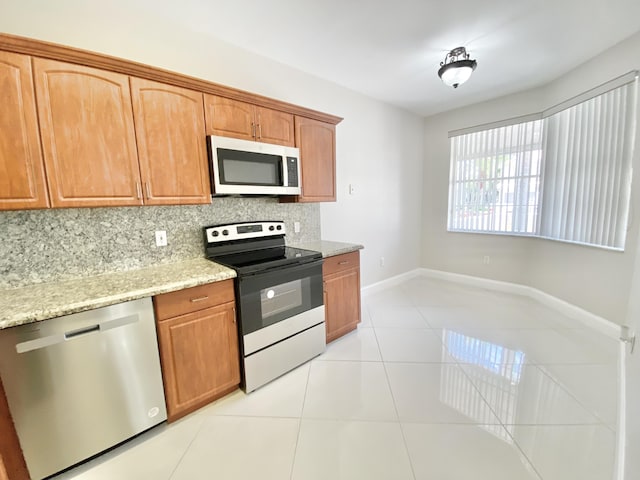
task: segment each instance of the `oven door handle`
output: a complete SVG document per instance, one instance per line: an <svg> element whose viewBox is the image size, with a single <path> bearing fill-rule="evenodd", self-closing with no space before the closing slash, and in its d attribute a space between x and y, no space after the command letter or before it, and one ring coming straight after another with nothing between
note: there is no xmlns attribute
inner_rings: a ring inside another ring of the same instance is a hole
<svg viewBox="0 0 640 480"><path fill-rule="evenodd" d="M245 274L238 277L241 282L243 277L252 277L258 275L262 275L275 272L294 272L300 270L306 269L311 267L322 266L323 260L321 258L304 262L300 262L286 265L279 265L263 269L253 272Z"/></svg>

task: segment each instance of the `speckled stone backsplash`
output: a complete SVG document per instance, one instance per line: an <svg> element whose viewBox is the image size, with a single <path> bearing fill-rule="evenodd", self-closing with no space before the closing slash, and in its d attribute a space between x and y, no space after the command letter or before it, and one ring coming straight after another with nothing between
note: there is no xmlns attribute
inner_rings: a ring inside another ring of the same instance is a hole
<svg viewBox="0 0 640 480"><path fill-rule="evenodd" d="M63 280L184 260L204 256L202 227L215 224L262 220L282 220L286 222L287 243L303 243L320 239L320 212L318 204L282 204L271 198L227 198L214 198L213 204L196 206L126 207L80 209L56 209L8 212L0 212L0 288L12 288L37 283ZM155 247L155 230L167 230L168 247ZM294 221L301 223L301 233L294 233Z"/></svg>

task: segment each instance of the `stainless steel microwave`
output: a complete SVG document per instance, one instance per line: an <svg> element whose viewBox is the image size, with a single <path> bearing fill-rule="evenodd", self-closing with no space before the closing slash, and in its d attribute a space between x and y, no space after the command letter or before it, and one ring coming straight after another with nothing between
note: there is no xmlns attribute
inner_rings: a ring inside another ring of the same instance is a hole
<svg viewBox="0 0 640 480"><path fill-rule="evenodd" d="M300 157L298 148L289 147L244 140L218 136L208 136L208 147L209 153L212 189L214 195L301 195Z"/></svg>

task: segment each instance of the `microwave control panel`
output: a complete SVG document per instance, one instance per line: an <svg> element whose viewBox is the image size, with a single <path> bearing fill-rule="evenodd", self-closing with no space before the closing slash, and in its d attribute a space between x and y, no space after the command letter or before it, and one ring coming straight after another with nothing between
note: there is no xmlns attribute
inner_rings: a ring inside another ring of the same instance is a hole
<svg viewBox="0 0 640 480"><path fill-rule="evenodd" d="M286 157L287 161L287 168L288 182L287 186L292 187L299 187L298 168L298 159L295 157Z"/></svg>

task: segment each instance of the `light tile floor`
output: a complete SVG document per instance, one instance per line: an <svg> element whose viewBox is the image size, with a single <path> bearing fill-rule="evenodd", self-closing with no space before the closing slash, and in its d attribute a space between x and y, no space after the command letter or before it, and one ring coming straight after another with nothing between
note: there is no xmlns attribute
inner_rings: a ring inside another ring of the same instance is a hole
<svg viewBox="0 0 640 480"><path fill-rule="evenodd" d="M160 426L124 445L56 478L60 479L251 480L375 479L458 480L612 480L615 461L617 402L617 343L530 299L431 279L417 278L363 300L363 320L358 330L328 346L326 353L247 396L240 390L173 424Z"/></svg>

